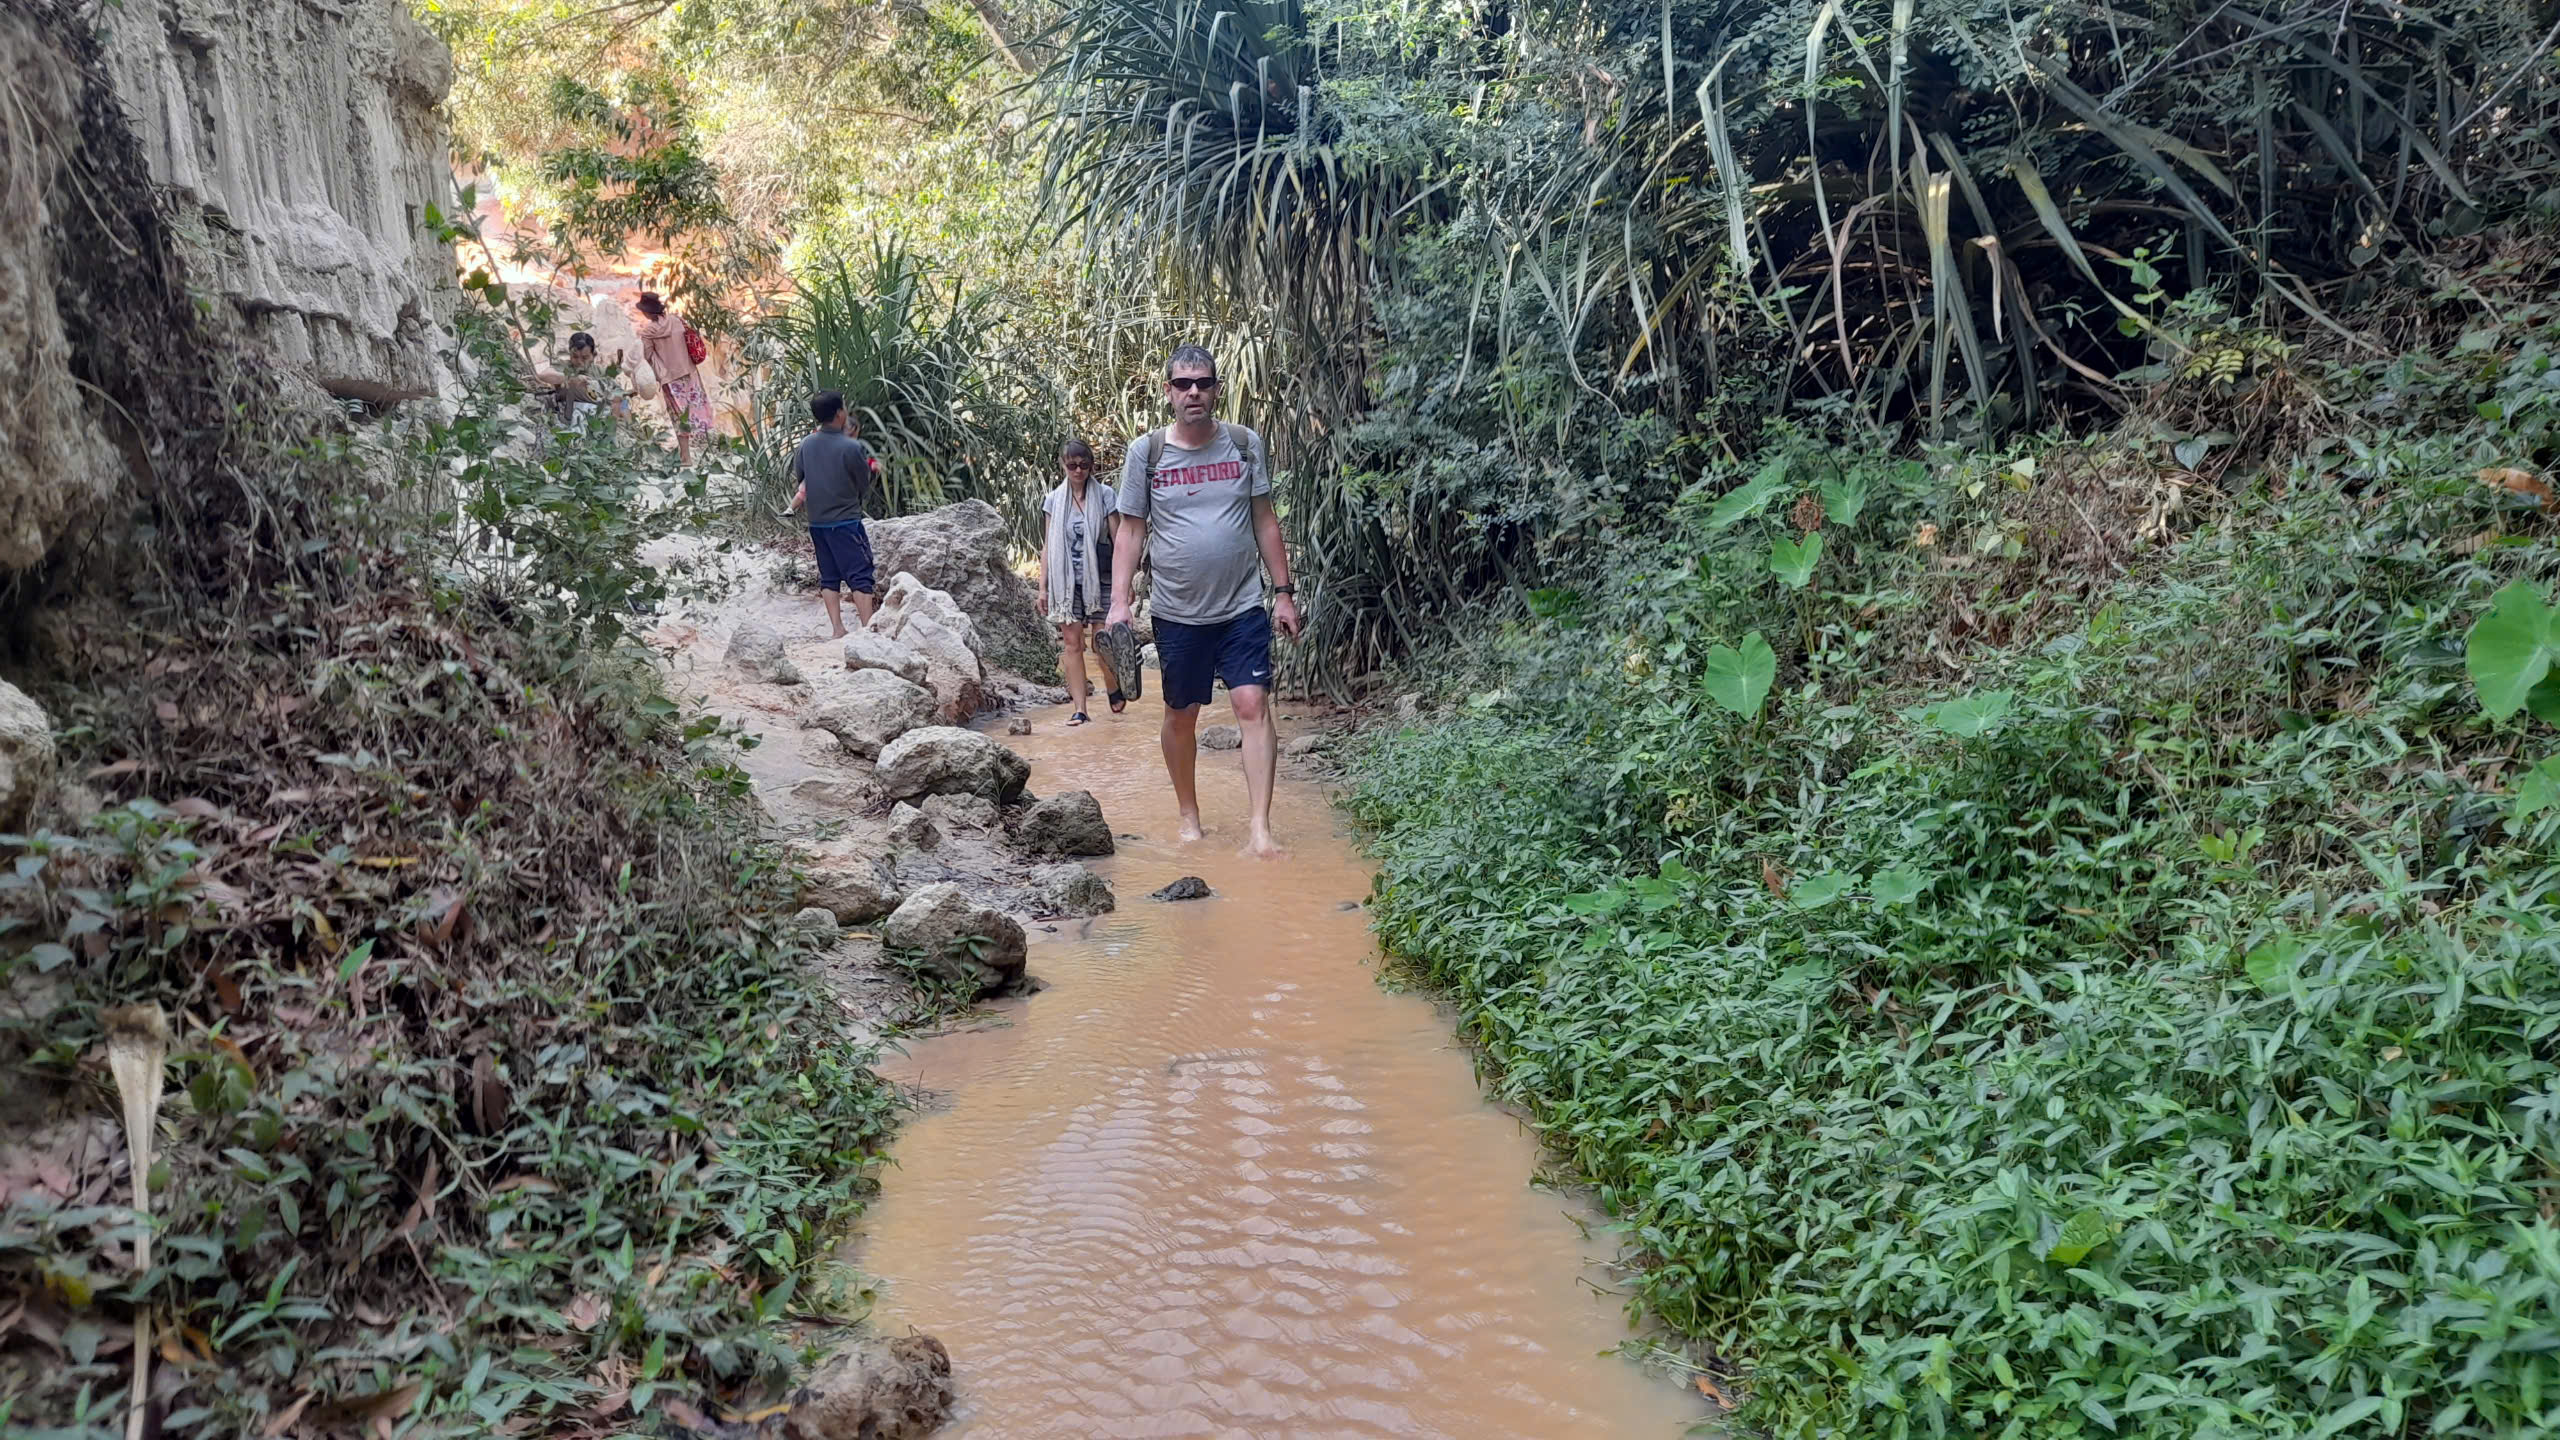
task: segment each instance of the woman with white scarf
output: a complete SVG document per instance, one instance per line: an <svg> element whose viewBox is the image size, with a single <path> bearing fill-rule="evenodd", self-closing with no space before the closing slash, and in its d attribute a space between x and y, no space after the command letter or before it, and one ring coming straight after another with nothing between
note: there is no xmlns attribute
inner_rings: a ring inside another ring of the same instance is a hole
<svg viewBox="0 0 2560 1440"><path fill-rule="evenodd" d="M1072 439L1061 449L1062 482L1043 501L1047 530L1041 557L1041 583L1050 622L1059 628L1061 669L1075 709L1067 723L1072 727L1090 723L1086 709L1090 692L1084 658L1091 634L1101 625L1110 607L1114 490L1094 477L1093 449L1083 439ZM1127 702L1117 676L1097 649L1095 660L1101 665L1113 713L1124 711Z"/></svg>

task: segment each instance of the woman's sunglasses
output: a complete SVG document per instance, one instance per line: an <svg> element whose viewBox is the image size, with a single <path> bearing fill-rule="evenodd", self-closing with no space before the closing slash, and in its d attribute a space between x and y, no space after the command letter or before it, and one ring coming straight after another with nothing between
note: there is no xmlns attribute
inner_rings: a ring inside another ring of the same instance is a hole
<svg viewBox="0 0 2560 1440"><path fill-rule="evenodd" d="M1172 388L1187 393L1197 390L1214 390L1221 383L1217 377L1182 377L1169 379L1167 383Z"/></svg>

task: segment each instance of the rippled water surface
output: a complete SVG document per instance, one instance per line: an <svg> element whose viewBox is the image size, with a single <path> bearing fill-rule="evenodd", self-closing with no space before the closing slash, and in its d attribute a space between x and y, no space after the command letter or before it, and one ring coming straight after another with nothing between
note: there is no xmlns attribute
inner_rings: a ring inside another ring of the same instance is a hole
<svg viewBox="0 0 2560 1440"><path fill-rule="evenodd" d="M1095 862L1122 897L1119 912L1035 936L1030 969L1051 988L1003 1008L1009 1023L927 1040L883 1067L950 1100L905 1129L859 1248L863 1265L884 1280L881 1322L932 1331L953 1351L963 1400L950 1434L974 1437L1450 1437L1454 1440L1676 1437L1700 1416L1699 1401L1604 1350L1626 1338L1622 1308L1566 1200L1528 1185L1537 1150L1516 1120L1484 1103L1441 1015L1424 999L1380 990L1363 912L1370 872L1321 793L1284 776L1275 818L1291 857L1271 864L1237 857L1244 797L1236 753L1203 752L1200 779L1209 839L1180 846L1154 737L1159 711L1153 697L1073 731L1060 711L1035 714L1036 734L1009 741L1033 760L1036 793L1092 789L1123 839L1119 856ZM1184 873L1206 878L1216 898L1166 905L1143 897Z"/></svg>

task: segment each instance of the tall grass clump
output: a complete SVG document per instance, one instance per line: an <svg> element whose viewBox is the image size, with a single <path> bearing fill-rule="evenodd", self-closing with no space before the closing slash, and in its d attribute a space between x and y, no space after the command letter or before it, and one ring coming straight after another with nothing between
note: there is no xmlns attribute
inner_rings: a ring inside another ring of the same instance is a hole
<svg viewBox="0 0 2560 1440"><path fill-rule="evenodd" d="M2320 370L2343 436L2257 456L2247 482L2203 491L2150 433L1903 463L1809 434L1711 476L1571 586L1543 590L1492 642L1452 656L1458 720L1383 738L1362 761L1356 807L1377 833L1381 935L1453 994L1488 1072L1597 1186L1639 1267L1632 1300L1747 1377L1744 1419L1780 1436L2503 1436L2560 1426L2560 938L2560 816L2531 784L2555 737L2529 713L2493 720L2482 702L2538 683L2519 657L2560 653L2542 606L2560 577L2552 520L2507 462L2548 453L2538 402L2555 337L2531 325L2381 365Z"/></svg>

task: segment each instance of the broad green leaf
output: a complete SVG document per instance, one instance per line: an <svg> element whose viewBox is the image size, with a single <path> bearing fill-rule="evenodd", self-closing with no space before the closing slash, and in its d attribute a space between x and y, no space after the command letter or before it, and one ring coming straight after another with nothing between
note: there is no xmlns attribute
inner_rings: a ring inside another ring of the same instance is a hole
<svg viewBox="0 0 2560 1440"><path fill-rule="evenodd" d="M1869 482L1864 474L1853 471L1837 475L1823 485L1821 495L1826 520L1845 528L1854 526L1866 506L1869 496Z"/></svg>
<svg viewBox="0 0 2560 1440"><path fill-rule="evenodd" d="M2503 588L2494 599L2492 611L2473 625L2466 639L2465 665L2475 684L2484 710L2493 718L2506 718L2524 705L2529 695L2550 671L2559 640L2555 640L2553 614L2534 585L2520 581Z"/></svg>
<svg viewBox="0 0 2560 1440"><path fill-rule="evenodd" d="M1716 704L1745 718L1756 718L1775 679L1775 656L1765 639L1756 631L1745 636L1740 647L1717 644L1710 649L1703 684L1708 695Z"/></svg>
<svg viewBox="0 0 2560 1440"><path fill-rule="evenodd" d="M2560 755L2554 755L2525 773L2519 780L2514 790L2512 816L2520 821L2548 809L2560 808Z"/></svg>
<svg viewBox="0 0 2560 1440"><path fill-rule="evenodd" d="M1998 690L1977 693L1927 707L1923 714L1927 723L1946 733L1963 738L1976 738L1987 732L2009 713L2013 702L2012 691Z"/></svg>
<svg viewBox="0 0 2560 1440"><path fill-rule="evenodd" d="M1855 872L1831 872L1799 880L1790 890L1789 899L1800 908L1813 908L1828 905L1860 885L1861 877Z"/></svg>
<svg viewBox="0 0 2560 1440"><path fill-rule="evenodd" d="M2553 670L2528 692L2525 702L2526 708L2537 717L2554 726L2560 726L2560 654L2556 654ZM2560 635L2560 623L2555 623L2555 633Z"/></svg>
<svg viewBox="0 0 2560 1440"><path fill-rule="evenodd" d="M1817 531L1806 534L1799 542L1780 537L1772 539L1769 566L1772 573L1790 588L1801 589L1808 583L1820 557L1823 547L1822 533Z"/></svg>
<svg viewBox="0 0 2560 1440"><path fill-rule="evenodd" d="M1768 462L1752 480L1719 499L1706 518L1710 530L1724 530L1763 508L1780 493L1787 479L1788 462L1782 457Z"/></svg>
<svg viewBox="0 0 2560 1440"><path fill-rule="evenodd" d="M2111 1240L2113 1232L2102 1213L2094 1208L2085 1208L2073 1216L2062 1228L2047 1258L2053 1263L2075 1265Z"/></svg>
<svg viewBox="0 0 2560 1440"><path fill-rule="evenodd" d="M2290 992L2301 947L2301 942L2290 937L2280 937L2262 943L2247 953L2244 963L2247 974L2262 992L2269 995L2281 995Z"/></svg>
<svg viewBox="0 0 2560 1440"><path fill-rule="evenodd" d="M1916 898L1927 886L1929 879L1918 871L1902 868L1877 871L1870 881L1871 896L1878 908L1904 904Z"/></svg>

